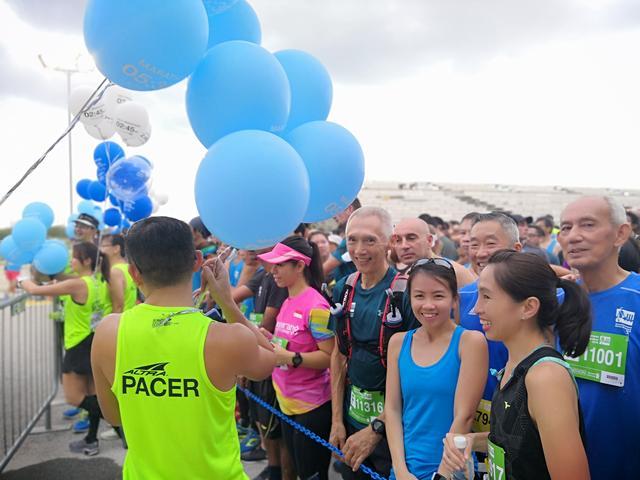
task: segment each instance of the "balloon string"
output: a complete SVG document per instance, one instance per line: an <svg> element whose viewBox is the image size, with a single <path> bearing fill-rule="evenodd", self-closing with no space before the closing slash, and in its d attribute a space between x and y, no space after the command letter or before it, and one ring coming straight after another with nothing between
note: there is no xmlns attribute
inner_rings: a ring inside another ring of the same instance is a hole
<svg viewBox="0 0 640 480"><path fill-rule="evenodd" d="M83 113L88 109L92 107L99 101L106 90L106 89L113 84L109 83L103 90L102 87L109 81L105 78L94 91L71 121L68 126L57 140L46 150L42 156L27 169L23 176L19 179L17 183L10 188L0 201L0 207L39 166L44 161L48 155L71 131L79 121Z"/></svg>

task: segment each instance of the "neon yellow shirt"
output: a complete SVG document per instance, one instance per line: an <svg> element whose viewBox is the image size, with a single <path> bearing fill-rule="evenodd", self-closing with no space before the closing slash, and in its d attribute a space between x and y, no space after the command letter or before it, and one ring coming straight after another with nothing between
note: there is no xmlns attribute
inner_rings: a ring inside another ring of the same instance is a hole
<svg viewBox="0 0 640 480"><path fill-rule="evenodd" d="M127 435L128 449L123 470L123 480L225 479L232 480L247 479L240 460L239 444L235 422L235 387L225 392L219 390L209 381L204 360L204 345L211 320L198 311L187 307L161 307L141 303L121 315L118 333L115 374L112 390L118 401L123 428Z"/></svg>

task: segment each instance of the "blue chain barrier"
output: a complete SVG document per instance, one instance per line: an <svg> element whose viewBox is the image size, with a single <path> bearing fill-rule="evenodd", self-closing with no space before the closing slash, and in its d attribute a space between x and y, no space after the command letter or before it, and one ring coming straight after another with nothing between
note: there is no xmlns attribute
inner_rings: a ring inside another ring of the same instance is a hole
<svg viewBox="0 0 640 480"><path fill-rule="evenodd" d="M316 442L343 458L344 458L344 454L336 447L302 425L296 422L281 412L270 405L261 398L244 388L238 386L236 387L249 398L253 400L261 406L275 415L280 419ZM387 479L362 463L359 469L370 476L373 480L387 480Z"/></svg>

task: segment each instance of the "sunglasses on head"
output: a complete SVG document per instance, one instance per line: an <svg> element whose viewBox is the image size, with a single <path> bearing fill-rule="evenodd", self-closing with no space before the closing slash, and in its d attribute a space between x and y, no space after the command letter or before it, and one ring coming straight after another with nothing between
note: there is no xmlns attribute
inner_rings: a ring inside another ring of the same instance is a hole
<svg viewBox="0 0 640 480"><path fill-rule="evenodd" d="M453 266L451 262L443 258L423 258L425 259L420 259L415 262L410 268L407 273L410 274L418 268L426 266L432 264L450 269L453 269Z"/></svg>

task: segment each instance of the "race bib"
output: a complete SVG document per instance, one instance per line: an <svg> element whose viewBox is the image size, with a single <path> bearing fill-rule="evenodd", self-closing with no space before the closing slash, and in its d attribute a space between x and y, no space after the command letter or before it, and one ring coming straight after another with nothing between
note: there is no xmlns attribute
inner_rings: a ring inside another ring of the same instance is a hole
<svg viewBox="0 0 640 480"><path fill-rule="evenodd" d="M352 419L361 424L368 424L374 419L382 414L384 407L384 393L380 391L369 391L361 389L352 385L348 414Z"/></svg>
<svg viewBox="0 0 640 480"><path fill-rule="evenodd" d="M289 342L290 341L276 336L273 336L271 340L272 343L280 346L281 348L286 349Z"/></svg>
<svg viewBox="0 0 640 480"><path fill-rule="evenodd" d="M572 371L576 377L588 380L619 387L624 386L627 353L629 337L624 334L617 334L593 331L588 346L584 353L579 358L565 357L565 359L571 362Z"/></svg>
<svg viewBox="0 0 640 480"><path fill-rule="evenodd" d="M489 480L506 480L505 461L505 454L504 449L494 444L488 439L488 451L489 473Z"/></svg>
<svg viewBox="0 0 640 480"><path fill-rule="evenodd" d="M473 425L473 432L490 432L490 419L491 403L489 400L481 399L476 411L474 420Z"/></svg>
<svg viewBox="0 0 640 480"><path fill-rule="evenodd" d="M249 321L258 327L262 324L264 314L260 313L251 313L249 316Z"/></svg>

